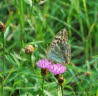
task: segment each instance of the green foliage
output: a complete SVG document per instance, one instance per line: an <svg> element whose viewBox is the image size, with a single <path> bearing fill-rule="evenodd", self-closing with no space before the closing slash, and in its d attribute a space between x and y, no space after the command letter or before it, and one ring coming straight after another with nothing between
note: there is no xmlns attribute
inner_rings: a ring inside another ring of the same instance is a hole
<svg viewBox="0 0 98 96"><path fill-rule="evenodd" d="M4 22L6 26L6 29L4 33L0 32L0 96L39 96L39 94L42 94L41 89L42 78L40 73L40 69L36 66L36 62L40 59L42 58L46 58L47 49L49 48L50 43L55 35L58 31L65 27L68 31L69 37L69 42L71 46L72 54L71 53L72 56L71 63L65 67L67 67L67 72L63 74L63 75L66 80L66 84L64 84L64 96L97 96L98 94L98 0L3 0L1 1L0 2L0 21ZM52 75L50 72L47 77L45 79L44 91L46 96L57 96L58 92L56 80ZM30 55L25 54L24 49L27 44L29 44L33 45L35 49L34 53ZM4 34L4 39L3 37Z"/></svg>

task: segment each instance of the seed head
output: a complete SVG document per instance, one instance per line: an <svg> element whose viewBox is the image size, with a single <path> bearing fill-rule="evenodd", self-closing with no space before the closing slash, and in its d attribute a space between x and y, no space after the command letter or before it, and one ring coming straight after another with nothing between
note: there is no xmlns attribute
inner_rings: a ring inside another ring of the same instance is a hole
<svg viewBox="0 0 98 96"><path fill-rule="evenodd" d="M30 54L34 52L34 47L31 45L27 45L25 49L25 53Z"/></svg>
<svg viewBox="0 0 98 96"><path fill-rule="evenodd" d="M5 27L6 26L2 23L0 23L0 32L3 31L4 31Z"/></svg>
<svg viewBox="0 0 98 96"><path fill-rule="evenodd" d="M87 76L90 76L92 73L89 71L85 72L86 77Z"/></svg>

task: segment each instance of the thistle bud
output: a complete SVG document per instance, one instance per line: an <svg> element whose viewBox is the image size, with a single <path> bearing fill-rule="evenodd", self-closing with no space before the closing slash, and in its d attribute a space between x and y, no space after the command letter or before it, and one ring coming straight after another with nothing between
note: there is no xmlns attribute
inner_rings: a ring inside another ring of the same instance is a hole
<svg viewBox="0 0 98 96"><path fill-rule="evenodd" d="M0 23L0 31L4 31L5 27L6 26L2 23Z"/></svg>
<svg viewBox="0 0 98 96"><path fill-rule="evenodd" d="M31 45L27 45L25 49L25 53L30 54L34 52L34 47Z"/></svg>

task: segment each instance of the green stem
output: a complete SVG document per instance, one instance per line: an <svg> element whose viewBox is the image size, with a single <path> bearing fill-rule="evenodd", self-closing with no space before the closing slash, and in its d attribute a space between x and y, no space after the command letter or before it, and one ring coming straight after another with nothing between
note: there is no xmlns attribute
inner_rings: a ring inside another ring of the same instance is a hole
<svg viewBox="0 0 98 96"><path fill-rule="evenodd" d="M57 83L57 96L59 96L59 85Z"/></svg>
<svg viewBox="0 0 98 96"><path fill-rule="evenodd" d="M1 92L2 95L0 96L3 96L4 90L4 82L3 84L4 78L4 61L5 63L4 58L5 52L4 48L5 49L4 45L5 47L4 36L4 32L2 32L2 36L3 48L3 60L2 73L2 89L1 87L2 93Z"/></svg>
<svg viewBox="0 0 98 96"><path fill-rule="evenodd" d="M63 86L61 84L61 92L62 96L63 96Z"/></svg>
<svg viewBox="0 0 98 96"><path fill-rule="evenodd" d="M25 34L24 29L24 0L20 0L20 3L15 2L18 6L17 11L19 15L19 19L20 27L19 40L20 47L21 45L23 48L23 42L25 39L24 40L25 35L24 32Z"/></svg>
<svg viewBox="0 0 98 96"><path fill-rule="evenodd" d="M42 92L43 96L44 96L44 86L45 76L43 76L42 85Z"/></svg>

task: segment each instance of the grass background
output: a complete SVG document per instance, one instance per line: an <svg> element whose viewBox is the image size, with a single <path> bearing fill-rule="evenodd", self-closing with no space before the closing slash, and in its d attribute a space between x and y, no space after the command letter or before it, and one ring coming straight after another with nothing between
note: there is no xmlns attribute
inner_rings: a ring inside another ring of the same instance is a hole
<svg viewBox="0 0 98 96"><path fill-rule="evenodd" d="M66 84L64 84L64 96L98 96L98 0L42 0L4 0L0 1L0 21L6 24L6 29L4 33L4 42L3 44L3 39L2 32L0 32L0 96L40 96L41 92L41 83L42 81L40 73L40 69L35 65L38 60L46 57L45 53L46 53L53 38L58 31L65 27L68 31L69 39L69 44L70 42L72 52L71 55L72 56L70 64L66 66L67 68L67 72L63 74L63 75L66 80ZM49 73L45 81L45 92L46 96L57 96L58 92L57 86L58 86L54 78L51 73ZM34 46L35 50L33 54L29 55L25 54L24 49L27 44L30 44Z"/></svg>

